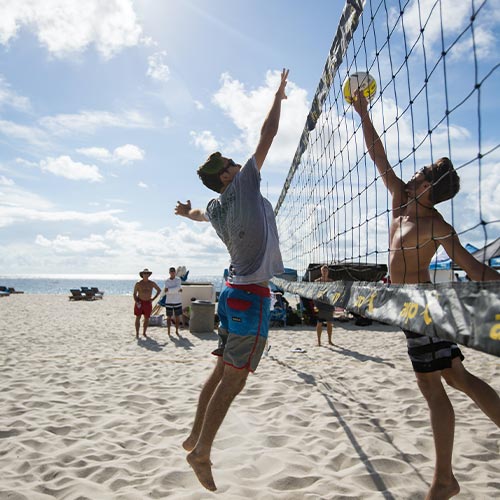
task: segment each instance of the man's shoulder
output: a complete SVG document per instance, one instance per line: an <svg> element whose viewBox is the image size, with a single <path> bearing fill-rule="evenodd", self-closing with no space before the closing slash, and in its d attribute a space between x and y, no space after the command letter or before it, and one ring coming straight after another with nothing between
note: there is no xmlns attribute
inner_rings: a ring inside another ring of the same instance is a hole
<svg viewBox="0 0 500 500"><path fill-rule="evenodd" d="M441 236L445 234L448 235L455 232L453 226L446 221L442 215L437 210L432 218L432 223L434 227L434 231L442 234L437 234L437 236Z"/></svg>

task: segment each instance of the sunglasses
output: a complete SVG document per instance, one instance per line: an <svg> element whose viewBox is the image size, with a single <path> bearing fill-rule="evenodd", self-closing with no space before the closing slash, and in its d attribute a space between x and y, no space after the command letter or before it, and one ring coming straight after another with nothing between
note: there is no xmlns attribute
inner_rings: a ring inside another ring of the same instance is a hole
<svg viewBox="0 0 500 500"><path fill-rule="evenodd" d="M219 171L219 175L220 175L228 171L231 167L236 166L236 163L231 159L230 158L227 162L226 166Z"/></svg>

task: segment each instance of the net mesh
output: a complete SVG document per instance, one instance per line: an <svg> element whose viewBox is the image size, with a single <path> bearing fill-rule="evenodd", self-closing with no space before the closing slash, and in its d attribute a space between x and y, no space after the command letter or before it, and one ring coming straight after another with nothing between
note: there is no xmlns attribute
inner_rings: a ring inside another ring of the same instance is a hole
<svg viewBox="0 0 500 500"><path fill-rule="evenodd" d="M432 281L449 283L387 286L376 282L379 278L356 283L355 273L369 264L378 270L389 262L389 232L393 217L392 198L367 150L358 114L345 100L342 88L345 79L356 72L368 72L375 78L378 90L368 106L368 112L384 146L390 165L398 178L407 181L425 165L429 165L442 157L450 157L461 180L461 192L436 207L469 251L487 248L478 258L491 265L500 265L499 143L495 117L499 111L499 66L495 43L498 30L498 0L411 0L348 0L345 5L301 138L275 211L285 265L297 271L299 282L291 284L282 278L273 280L287 291L343 307L357 313L427 335L448 339L500 356L500 303L498 282L450 283L454 269L448 258L454 256L454 246L449 257L440 249L430 263ZM332 283L309 283L311 264L318 272L320 264L327 264L340 276ZM418 249L424 244L417 239L414 247L403 245L404 251ZM447 270L447 279L437 276L441 266ZM434 250L439 248L439 238L431 237ZM419 281L402 279L404 283Z"/></svg>
<svg viewBox="0 0 500 500"><path fill-rule="evenodd" d="M498 202L498 132L493 126L498 109L497 90L500 86L498 57L494 50L495 17L493 1L414 0L405 2L389 1L347 2L310 114L286 182L276 208L281 248L286 265L303 274L310 263L388 263L388 233L391 220L391 199L374 164L366 152L359 117L343 97L342 87L346 77L360 71L369 72L377 81L377 92L368 109L386 150L389 161L398 177L408 181L416 171L444 156L451 159L461 179L462 189L453 199L438 205L439 211L455 229L461 240L479 249L499 236L500 206Z"/></svg>

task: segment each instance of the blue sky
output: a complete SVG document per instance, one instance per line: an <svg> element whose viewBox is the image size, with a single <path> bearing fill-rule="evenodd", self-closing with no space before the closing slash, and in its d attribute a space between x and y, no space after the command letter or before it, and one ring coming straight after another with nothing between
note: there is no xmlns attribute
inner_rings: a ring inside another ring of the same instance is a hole
<svg viewBox="0 0 500 500"><path fill-rule="evenodd" d="M255 148L260 126L270 105L281 68L290 67L289 99L284 106L282 127L263 173L262 188L273 202L281 190L343 6L341 2L319 1L314 9L304 2L272 1L132 0L57 0L1 1L0 29L0 209L0 274L62 273L133 274L146 266L165 275L169 266L185 265L196 274L220 274L227 263L227 253L208 224L195 224L172 214L177 200L191 199L193 206L204 207L212 195L198 180L195 168L216 148L243 163Z"/></svg>
<svg viewBox="0 0 500 500"><path fill-rule="evenodd" d="M219 275L228 262L227 252L209 224L196 223L174 216L175 201L190 199L194 207L204 207L212 195L196 177L196 167L216 149L242 163L255 149L261 124L270 105L283 66L290 69L288 100L284 103L280 130L262 172L262 191L275 204L287 174L343 8L342 1L320 0L313 3L300 1L158 0L0 0L0 211L0 274L134 274L145 266L164 276L170 266L184 265L195 275ZM489 181L492 200L498 200L498 162ZM498 47L491 31L483 44ZM468 12L456 10L464 20Z"/></svg>

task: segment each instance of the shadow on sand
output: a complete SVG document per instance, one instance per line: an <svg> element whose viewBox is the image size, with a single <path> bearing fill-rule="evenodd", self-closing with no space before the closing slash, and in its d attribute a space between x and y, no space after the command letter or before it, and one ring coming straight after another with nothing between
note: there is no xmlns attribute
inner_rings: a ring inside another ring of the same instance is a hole
<svg viewBox="0 0 500 500"><path fill-rule="evenodd" d="M161 344L159 343L154 339L150 337L145 338L140 336L137 340L137 344L141 347L154 352L159 352L163 350L164 349L162 348L166 346L166 343Z"/></svg>

